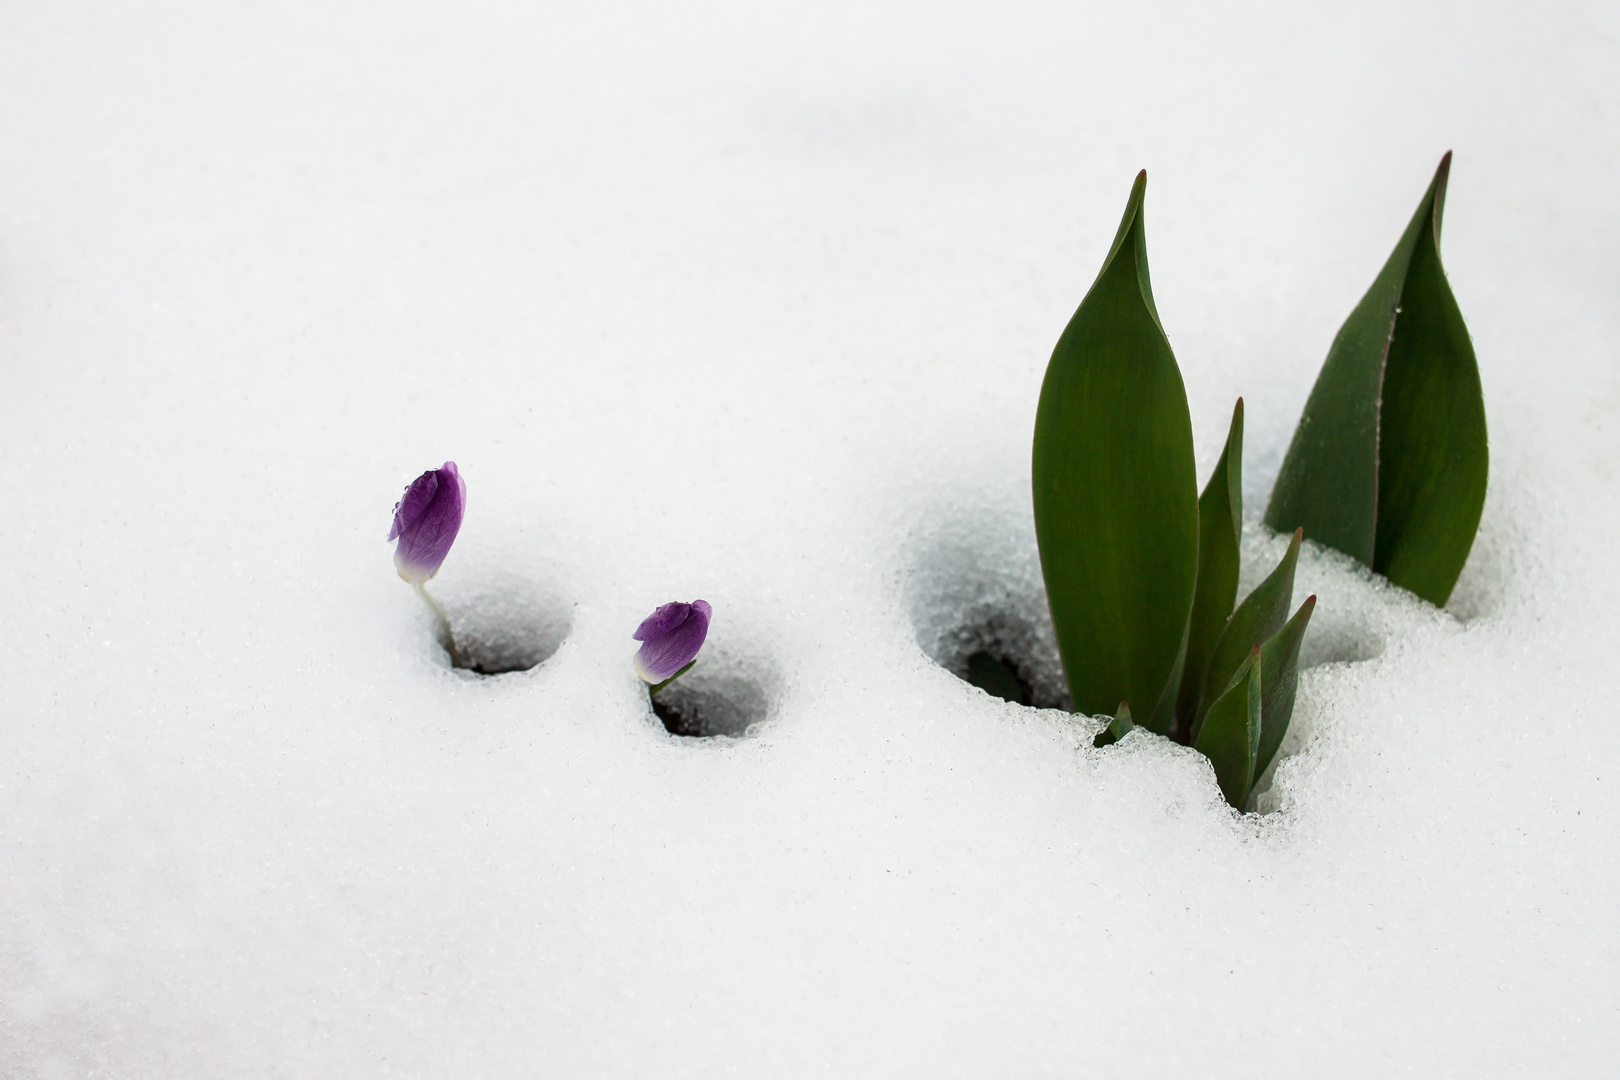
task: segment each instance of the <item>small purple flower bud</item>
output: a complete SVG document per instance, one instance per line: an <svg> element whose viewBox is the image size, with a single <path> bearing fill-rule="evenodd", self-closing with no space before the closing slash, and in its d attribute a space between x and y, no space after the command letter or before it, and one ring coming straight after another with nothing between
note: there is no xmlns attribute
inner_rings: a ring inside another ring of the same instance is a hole
<svg viewBox="0 0 1620 1080"><path fill-rule="evenodd" d="M420 585L436 574L455 540L463 519L466 500L465 485L454 462L446 462L441 469L426 471L409 485L402 498L395 506L393 524L388 540L399 540L395 554L396 567L401 578L414 585Z"/></svg>
<svg viewBox="0 0 1620 1080"><path fill-rule="evenodd" d="M712 614L711 606L706 601L698 600L691 603L673 602L662 605L643 621L632 636L643 643L635 658L636 673L646 682L655 685L669 679L694 660L705 641Z"/></svg>

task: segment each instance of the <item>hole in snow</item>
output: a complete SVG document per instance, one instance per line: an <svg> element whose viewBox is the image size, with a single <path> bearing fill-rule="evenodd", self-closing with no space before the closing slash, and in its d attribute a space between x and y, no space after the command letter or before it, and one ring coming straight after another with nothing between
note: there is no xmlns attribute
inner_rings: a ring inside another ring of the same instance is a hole
<svg viewBox="0 0 1620 1080"><path fill-rule="evenodd" d="M1043 708L1069 709L1069 700L1051 622L1030 523L1009 524L1005 517L988 513L950 523L913 544L904 595L918 643L925 654L954 675L1004 699Z"/></svg>
<svg viewBox="0 0 1620 1080"><path fill-rule="evenodd" d="M690 737L743 736L754 726L770 718L776 695L776 679L768 663L729 656L724 650L706 649L690 672L659 693L652 703L653 710L671 734Z"/></svg>
<svg viewBox="0 0 1620 1080"><path fill-rule="evenodd" d="M532 669L557 652L571 628L571 605L556 586L511 573L494 572L434 588L452 624L461 667L487 676Z"/></svg>

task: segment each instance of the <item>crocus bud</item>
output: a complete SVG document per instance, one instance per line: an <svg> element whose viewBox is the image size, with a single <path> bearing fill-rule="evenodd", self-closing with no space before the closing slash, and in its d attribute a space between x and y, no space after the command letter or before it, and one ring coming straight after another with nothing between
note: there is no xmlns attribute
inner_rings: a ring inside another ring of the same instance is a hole
<svg viewBox="0 0 1620 1080"><path fill-rule="evenodd" d="M398 540L395 555L396 567L401 578L413 585L421 585L436 574L449 551L462 523L466 500L465 485L454 462L447 462L439 469L426 471L409 485L402 498L395 506L393 524L388 540Z"/></svg>
<svg viewBox="0 0 1620 1080"><path fill-rule="evenodd" d="M698 600L691 603L673 602L662 605L643 621L632 636L643 643L635 658L635 667L638 675L647 683L656 685L670 679L694 660L705 641L712 614L711 606L706 601Z"/></svg>

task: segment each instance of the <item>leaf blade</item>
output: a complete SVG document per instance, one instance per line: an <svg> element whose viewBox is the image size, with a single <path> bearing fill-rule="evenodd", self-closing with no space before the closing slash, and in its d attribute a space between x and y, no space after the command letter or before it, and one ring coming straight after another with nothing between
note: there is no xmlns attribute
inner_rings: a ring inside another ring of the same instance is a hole
<svg viewBox="0 0 1620 1080"><path fill-rule="evenodd" d="M1244 809L1256 775L1255 766L1261 731L1261 706L1263 687L1263 661L1260 647L1256 645L1235 675L1231 686L1210 707L1194 747L1211 761L1219 785L1229 804L1240 811Z"/></svg>
<svg viewBox="0 0 1620 1080"><path fill-rule="evenodd" d="M1306 537L1345 552L1368 566L1374 566L1377 536L1379 465L1379 405L1385 365L1412 256L1427 221L1432 221L1437 190L1442 190L1449 163L1449 153L1383 268L1336 335L1298 423L1268 503L1264 522L1278 533L1303 527Z"/></svg>
<svg viewBox="0 0 1620 1080"><path fill-rule="evenodd" d="M1432 209L1415 246L1386 363L1382 390L1377 531L1373 568L1394 583L1439 606L1446 604L1471 550L1483 508L1488 476L1488 441L1482 387L1471 341L1438 253L1449 155L1437 177Z"/></svg>
<svg viewBox="0 0 1620 1080"><path fill-rule="evenodd" d="M1032 451L1032 496L1043 574L1074 709L1085 714L1107 713L1123 699L1137 716L1152 716L1175 666L1191 607L1197 554L1197 492L1190 419L1182 379L1152 300L1142 213L1146 173L1138 176L1108 259L1060 338L1043 381Z"/></svg>
<svg viewBox="0 0 1620 1080"><path fill-rule="evenodd" d="M1261 731L1256 757L1253 780L1259 782L1279 750L1290 724L1297 691L1299 650L1317 599L1315 595L1310 595L1291 619L1260 647L1264 674L1261 704Z"/></svg>
<svg viewBox="0 0 1620 1080"><path fill-rule="evenodd" d="M1296 530L1282 559L1270 575L1256 587L1231 616L1212 654L1205 684L1202 709L1207 710L1229 687L1251 649L1260 645L1278 631L1287 619L1291 603L1302 532ZM1195 718L1193 732L1195 739L1199 718Z"/></svg>
<svg viewBox="0 0 1620 1080"><path fill-rule="evenodd" d="M1239 578L1239 540L1241 524L1242 482L1243 399L1236 400L1226 444L1199 501L1199 541L1197 576L1176 713L1179 727L1186 731L1197 713L1212 653L1234 608Z"/></svg>

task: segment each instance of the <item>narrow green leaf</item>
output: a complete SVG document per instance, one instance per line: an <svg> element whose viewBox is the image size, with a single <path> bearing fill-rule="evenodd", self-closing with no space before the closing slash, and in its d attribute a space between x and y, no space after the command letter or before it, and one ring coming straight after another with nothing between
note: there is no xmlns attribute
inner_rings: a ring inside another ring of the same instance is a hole
<svg viewBox="0 0 1620 1080"><path fill-rule="evenodd" d="M1194 746L1211 761L1223 794L1231 805L1240 810L1244 809L1257 772L1255 768L1262 727L1261 709L1263 694L1263 660L1260 646L1254 646L1235 674L1232 686L1210 706Z"/></svg>
<svg viewBox="0 0 1620 1080"><path fill-rule="evenodd" d="M1339 331L1304 410L1268 505L1265 522L1277 531L1303 526L1306 536L1347 553L1437 605L1446 601L1471 548L1483 504L1489 464L1482 392L1472 346L1442 267L1438 249L1450 160L1448 152L1406 230L1376 280Z"/></svg>
<svg viewBox="0 0 1620 1080"><path fill-rule="evenodd" d="M1017 675L1006 663L986 651L979 651L968 657L966 681L991 695L1015 704L1029 705L1029 692Z"/></svg>
<svg viewBox="0 0 1620 1080"><path fill-rule="evenodd" d="M1239 606L1228 621L1212 654L1206 678L1202 709L1206 709L1229 688L1249 652L1272 636L1286 621L1291 601L1301 538L1297 529L1287 550L1277 567ZM1197 738L1198 719L1196 715L1191 729L1192 738Z"/></svg>
<svg viewBox="0 0 1620 1080"><path fill-rule="evenodd" d="M1160 735L1172 735L1176 726L1178 698L1187 651L1187 633L1191 619L1184 625L1182 639L1172 668L1150 717L1143 726Z"/></svg>
<svg viewBox="0 0 1620 1080"><path fill-rule="evenodd" d="M1112 723L1094 738L1094 747L1103 747L1117 742L1136 727L1132 720L1128 703L1122 701Z"/></svg>
<svg viewBox="0 0 1620 1080"><path fill-rule="evenodd" d="M1199 500L1199 553L1196 586L1176 711L1181 731L1188 731L1197 712L1212 654L1234 606L1238 584L1242 494L1243 399L1237 399L1225 447Z"/></svg>
<svg viewBox="0 0 1620 1080"><path fill-rule="evenodd" d="M1264 675L1261 709L1261 732L1253 779L1258 782L1272 762L1287 732L1294 706L1298 677L1298 659L1301 642L1315 606L1316 596L1308 597L1290 620L1260 648Z"/></svg>
<svg viewBox="0 0 1620 1080"><path fill-rule="evenodd" d="M1057 343L1043 382L1033 440L1032 471L1035 524L1051 611L1075 711L1095 715L1124 699L1135 715L1152 716L1169 680L1188 626L1197 562L1197 490L1190 421L1183 382L1152 300L1142 212L1146 173L1138 176L1112 247L1097 278Z"/></svg>
<svg viewBox="0 0 1620 1080"><path fill-rule="evenodd" d="M1483 509L1488 475L1488 440L1480 377L1471 341L1442 266L1439 249L1446 166L1443 162L1432 207L1414 250L1384 374L1380 420L1378 515L1374 569L1398 585L1439 606L1447 601L1471 550Z"/></svg>

